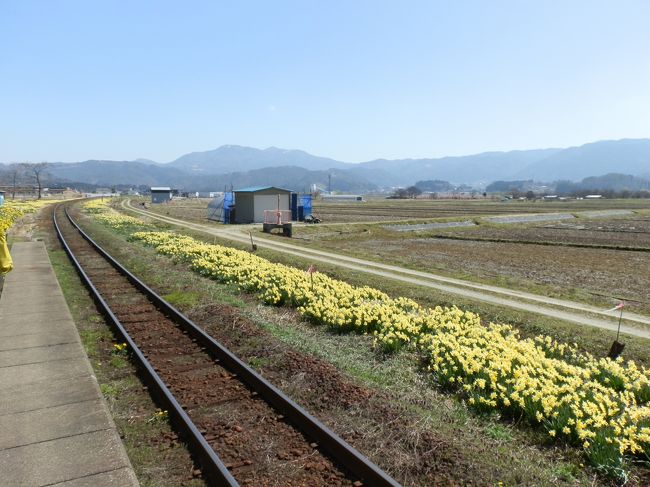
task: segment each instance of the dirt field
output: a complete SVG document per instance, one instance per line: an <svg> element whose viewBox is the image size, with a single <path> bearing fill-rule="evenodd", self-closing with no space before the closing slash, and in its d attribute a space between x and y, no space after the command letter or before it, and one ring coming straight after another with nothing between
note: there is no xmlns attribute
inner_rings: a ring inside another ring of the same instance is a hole
<svg viewBox="0 0 650 487"><path fill-rule="evenodd" d="M327 223L366 222L395 221L446 218L470 217L525 213L550 213L612 210L623 209L650 210L650 200L577 200L555 201L503 201L489 199L463 200L402 200L370 199L364 202L327 202L316 199L313 204L313 213Z"/></svg>
<svg viewBox="0 0 650 487"><path fill-rule="evenodd" d="M311 246L426 271L482 282L600 305L605 308L621 299L628 301L630 310L646 314L650 313L650 301L647 296L647 287L650 280L650 252L616 250L612 248L585 248L534 244L535 241L578 244L650 248L649 221L635 216L628 219L577 220L569 223L546 223L542 225L483 225L467 228L450 228L416 232L398 232L379 225L318 226L299 228L294 231L296 237ZM506 241L486 241L482 239L501 239ZM455 238L436 238L437 235Z"/></svg>
<svg viewBox="0 0 650 487"><path fill-rule="evenodd" d="M602 218L596 218L592 219L580 218L569 221L546 222L541 224L518 225L496 224L459 228L443 228L430 232L430 236L436 236L473 239L496 239L510 241L567 244L591 246L626 247L644 249L650 249L650 217L636 214L629 217L608 219Z"/></svg>
<svg viewBox="0 0 650 487"><path fill-rule="evenodd" d="M327 223L407 221L412 220L455 219L465 217L473 217L528 213L549 213L618 210L622 209L639 210L650 219L650 200L609 200L593 201L583 200L544 202L482 200L400 200L372 199L362 202L331 202L315 199L313 203L313 213ZM173 200L169 203L152 205L149 198L135 198L134 204L145 202L148 209L157 213L187 220L205 222L207 218L207 208L210 198L186 199Z"/></svg>
<svg viewBox="0 0 650 487"><path fill-rule="evenodd" d="M207 207L212 198L198 198L173 200L168 203L162 204L151 204L149 198L138 198L133 200L134 205L144 202L148 210L155 212L159 214L204 223L208 221L207 218L208 212Z"/></svg>
<svg viewBox="0 0 650 487"><path fill-rule="evenodd" d="M650 200L605 200L597 201L527 202L412 200L372 200L364 203L315 203L315 213L355 222L294 227L294 242L324 249L451 276L595 304L606 308L624 298L627 302L629 311L650 314L650 301L647 297L647 286L650 281L650 252L623 251L616 248L633 248L650 249ZM206 223L208 199L174 200L166 205L146 205L157 213L187 220ZM423 222L412 215L428 214L427 221L475 221L481 224L470 227L456 227L400 232L384 227L386 222ZM490 223L484 218L508 214L531 213L569 213L578 217L565 220L507 224ZM608 210L635 210L631 215L604 216ZM596 217L588 217L582 212L599 212ZM580 246L603 246L607 248L581 248ZM378 222L365 224L361 220Z"/></svg>

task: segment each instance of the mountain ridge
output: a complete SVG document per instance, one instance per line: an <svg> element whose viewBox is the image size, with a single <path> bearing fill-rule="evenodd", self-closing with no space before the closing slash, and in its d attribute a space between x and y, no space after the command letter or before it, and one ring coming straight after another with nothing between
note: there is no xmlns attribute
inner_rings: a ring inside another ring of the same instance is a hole
<svg viewBox="0 0 650 487"><path fill-rule="evenodd" d="M304 186L309 178L314 182L326 188L332 173L332 189L339 191L359 191L413 185L416 181L442 180L484 188L490 181L534 179L540 181L568 180L575 181L591 176L616 172L647 177L650 173L650 139L621 139L598 141L575 147L485 152L471 155L434 158L377 159L359 163L350 163L313 155L301 150L272 147L261 149L236 145L224 145L212 150L187 153L168 163L160 163L147 159L128 161L91 160L73 163L52 163L48 169L53 176L68 181L95 184L169 185L190 190L204 187L207 181L222 182L229 178L256 184L266 184L270 180L285 181L284 185ZM280 178L273 172L283 172Z"/></svg>
<svg viewBox="0 0 650 487"><path fill-rule="evenodd" d="M314 170L333 169L345 169L380 186L395 186L411 184L415 181L426 179L443 179L458 183L483 184L499 179L524 179L532 177L542 180L568 179L577 181L591 175L621 170L631 174L641 174L650 170L650 139L621 139L598 141L567 148L520 149L509 151L490 151L467 155L432 158L377 159L356 163L352 163L316 156L300 150L291 150L274 147L259 149L241 146L225 145L213 150L186 154L169 163L174 167L187 169L189 165L206 174L217 174L229 171L235 162L239 170L247 170L278 165L292 165Z"/></svg>
<svg viewBox="0 0 650 487"><path fill-rule="evenodd" d="M265 149L260 149L236 145L224 145L215 149L199 152L194 152L183 155L168 164L169 166L183 169L192 172L212 174L220 174L232 172L233 161L236 161L238 170L252 170L275 166L297 166L312 170L319 170L333 168L341 168L348 164L343 162L328 158L313 155L301 150L281 149L273 146Z"/></svg>

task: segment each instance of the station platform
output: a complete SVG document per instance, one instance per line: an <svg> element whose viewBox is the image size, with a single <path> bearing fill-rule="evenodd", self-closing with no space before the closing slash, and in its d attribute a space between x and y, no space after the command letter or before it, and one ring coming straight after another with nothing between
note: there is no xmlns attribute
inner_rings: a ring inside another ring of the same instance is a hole
<svg viewBox="0 0 650 487"><path fill-rule="evenodd" d="M6 276L0 299L0 486L59 486L74 487L135 486L139 485L103 398L50 262L43 242L22 242L13 244L11 251L15 269Z"/></svg>

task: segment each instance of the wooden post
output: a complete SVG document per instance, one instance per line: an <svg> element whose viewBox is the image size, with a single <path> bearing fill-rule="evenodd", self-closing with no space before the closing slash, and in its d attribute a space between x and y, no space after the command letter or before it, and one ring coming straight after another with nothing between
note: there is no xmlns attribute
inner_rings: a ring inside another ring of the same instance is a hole
<svg viewBox="0 0 650 487"><path fill-rule="evenodd" d="M620 311L617 331L617 335L616 339L613 343L608 354L608 357L613 360L619 357L625 348L624 344L619 342L621 322L622 322L622 317L624 305L623 300L619 305Z"/></svg>
<svg viewBox="0 0 650 487"><path fill-rule="evenodd" d="M620 312L618 324L617 334L616 341L618 341L619 340L621 323L622 319L623 310L623 306L620 307Z"/></svg>

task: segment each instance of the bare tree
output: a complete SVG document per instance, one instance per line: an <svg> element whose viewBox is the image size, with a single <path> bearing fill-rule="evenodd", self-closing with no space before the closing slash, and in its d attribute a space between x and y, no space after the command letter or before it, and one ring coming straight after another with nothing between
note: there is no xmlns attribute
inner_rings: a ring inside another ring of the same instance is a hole
<svg viewBox="0 0 650 487"><path fill-rule="evenodd" d="M17 183L19 179L19 177L23 175L26 169L24 164L14 163L9 166L9 174L11 179L12 189L12 200L15 200L15 196Z"/></svg>
<svg viewBox="0 0 650 487"><path fill-rule="evenodd" d="M39 163L24 163L23 165L28 172L32 173L34 179L38 188L38 199L42 199L42 185L45 174L44 171L48 166L48 162L43 162Z"/></svg>

